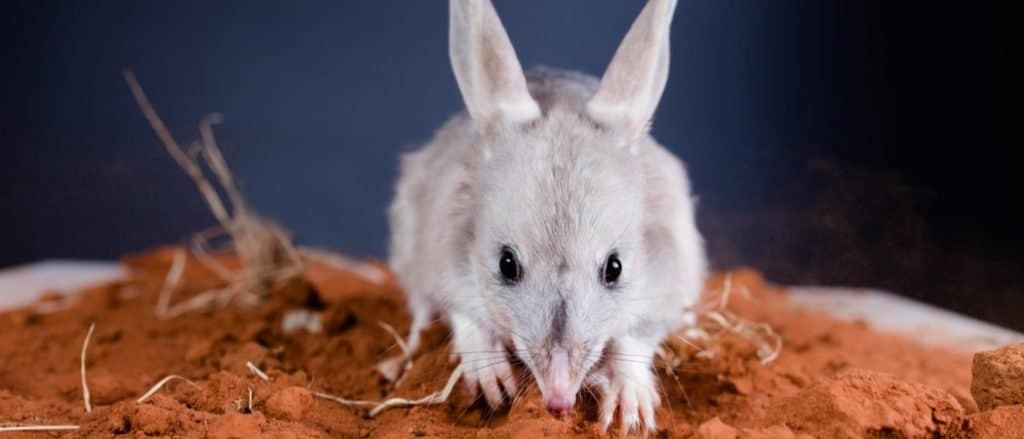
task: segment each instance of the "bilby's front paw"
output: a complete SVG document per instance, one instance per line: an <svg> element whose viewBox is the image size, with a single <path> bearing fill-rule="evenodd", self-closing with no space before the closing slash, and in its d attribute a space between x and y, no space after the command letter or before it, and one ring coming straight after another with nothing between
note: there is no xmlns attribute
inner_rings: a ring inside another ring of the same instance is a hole
<svg viewBox="0 0 1024 439"><path fill-rule="evenodd" d="M460 352L461 363L463 370L463 379L474 399L482 392L489 406L493 409L499 408L503 404L504 398L503 392L511 397L517 393L517 384L503 346L497 345L478 352Z"/></svg>
<svg viewBox="0 0 1024 439"><path fill-rule="evenodd" d="M517 387L505 346L487 331L477 325L469 318L459 315L451 315L453 335L454 356L459 356L463 372L463 380L474 399L482 392L489 406L493 409L500 407L504 400L502 389L510 396L517 394Z"/></svg>
<svg viewBox="0 0 1024 439"><path fill-rule="evenodd" d="M598 391L600 398L599 419L604 430L608 430L614 420L614 415L618 407L620 428L626 433L639 430L655 431L657 427L654 410L661 403L655 384L655 377L649 368L640 364L621 364L613 360L611 364L591 374L587 380L588 386Z"/></svg>

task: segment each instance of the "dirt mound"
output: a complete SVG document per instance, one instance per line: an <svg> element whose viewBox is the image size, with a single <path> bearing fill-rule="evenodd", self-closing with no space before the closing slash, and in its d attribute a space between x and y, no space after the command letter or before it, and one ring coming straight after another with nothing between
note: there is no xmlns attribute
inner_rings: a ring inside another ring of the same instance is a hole
<svg viewBox="0 0 1024 439"><path fill-rule="evenodd" d="M80 431L60 433L68 437L155 436L200 437L477 437L600 436L594 400L585 394L572 415L556 420L545 412L533 387L504 411L491 413L459 387L449 402L429 407L396 408L370 419L365 407L348 407L313 395L321 392L349 399L377 401L394 396L417 398L441 389L455 365L450 364L446 329L436 325L425 334L422 353L397 387L384 381L372 366L397 352L393 338L378 322L385 322L403 333L409 326L403 300L392 279L379 286L349 273L313 264L304 278L276 287L266 302L247 309L227 308L162 320L154 315L158 292L173 256L173 249L159 249L125 259L134 274L127 280L86 290L68 309L40 312L31 307L0 314L0 425L75 424ZM876 333L862 323L845 323L789 305L784 293L766 283L752 270L731 271L729 280L743 292L730 299L730 310L747 319L771 324L787 343L776 361L764 367L758 360L753 347L741 339L726 338L709 352L688 359L675 369L659 371L664 403L656 413L665 437L791 437L830 436L931 437L961 432L977 435L990 425L1003 425L1019 417L1019 406L978 414L970 393L971 356L924 348L898 336ZM175 300L183 300L216 284L216 278L190 262ZM96 323L86 362L94 411L84 412L78 357L89 323ZM322 332L284 330L283 323L296 310L317 314ZM174 374L195 382L172 380L142 404L135 400L164 377ZM721 288L725 275L710 280L709 289Z"/></svg>
<svg viewBox="0 0 1024 439"><path fill-rule="evenodd" d="M852 369L840 373L835 377L805 388L792 397L780 398L771 405L771 418L805 432L810 432L819 437L931 437L948 435L954 422L963 415L963 409L954 397L943 391L899 380L892 375L857 369Z"/></svg>
<svg viewBox="0 0 1024 439"><path fill-rule="evenodd" d="M991 410L971 415L962 421L959 427L952 436L967 439L997 439L1024 436L1024 406L1020 405L1004 406Z"/></svg>

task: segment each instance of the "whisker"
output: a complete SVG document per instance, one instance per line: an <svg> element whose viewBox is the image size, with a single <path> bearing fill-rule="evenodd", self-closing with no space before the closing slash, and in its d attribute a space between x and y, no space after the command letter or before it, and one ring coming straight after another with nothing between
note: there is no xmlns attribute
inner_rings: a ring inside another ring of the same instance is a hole
<svg viewBox="0 0 1024 439"><path fill-rule="evenodd" d="M468 356L462 358L461 362L469 364L472 363L477 364L486 363L490 365L495 365L500 364L507 361L506 357L500 356Z"/></svg>
<svg viewBox="0 0 1024 439"><path fill-rule="evenodd" d="M656 384L669 411L671 413L673 412L671 402L669 396L662 380L658 379L657 371L655 369L655 380ZM669 420L670 423L673 427L675 424L675 417L670 415Z"/></svg>
<svg viewBox="0 0 1024 439"><path fill-rule="evenodd" d="M471 354L490 353L499 354L516 353L520 353L524 352L528 353L528 351L524 349L525 350L490 350L468 351L463 351L453 350L452 353L463 354Z"/></svg>
<svg viewBox="0 0 1024 439"><path fill-rule="evenodd" d="M493 361L490 362L482 365L476 365L477 367L469 371L470 372L477 372L484 369L498 365L504 362L506 360L502 359L501 360Z"/></svg>
<svg viewBox="0 0 1024 439"><path fill-rule="evenodd" d="M628 358L634 358L653 359L653 355L633 354L609 352L602 354L605 356L611 357Z"/></svg>
<svg viewBox="0 0 1024 439"><path fill-rule="evenodd" d="M516 383L517 390L510 403L510 408L514 407L523 395L524 396L527 390L527 386L522 384L522 375L518 373L519 377L513 375L513 379Z"/></svg>
<svg viewBox="0 0 1024 439"><path fill-rule="evenodd" d="M623 363L638 364L643 365L649 365L650 363L646 361L633 360L629 359L624 359L610 358L609 361L611 361Z"/></svg>

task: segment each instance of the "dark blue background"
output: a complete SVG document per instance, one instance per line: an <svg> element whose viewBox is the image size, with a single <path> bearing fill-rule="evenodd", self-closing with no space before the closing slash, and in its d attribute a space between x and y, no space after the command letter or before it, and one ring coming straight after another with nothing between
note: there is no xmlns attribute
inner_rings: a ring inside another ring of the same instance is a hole
<svg viewBox="0 0 1024 439"><path fill-rule="evenodd" d="M226 115L217 135L254 208L295 230L299 242L331 247L359 256L384 257L387 233L384 211L391 194L398 154L425 140L439 124L462 107L447 59L447 1L373 1L319 2L85 2L21 1L3 6L4 60L0 116L2 231L0 266L47 257L113 258L125 252L181 239L214 222L189 180L167 156L133 102L121 77L122 68L132 67L171 130L183 143L198 136L196 121L211 111ZM1020 299L1016 288L966 303L982 286L969 280L988 274L967 273L956 289L934 289L957 263L942 255L952 252L1016 270L1021 231L1003 207L1016 196L1016 164L1006 159L1019 134L1010 132L1009 75L1008 11L998 4L946 5L932 2L708 1L681 1L673 24L671 78L654 124L654 134L689 163L715 264L753 263L778 280L881 285L1006 323L1014 320L1000 310ZM495 0L524 66L546 64L600 74L643 3L635 0ZM880 176L883 196L858 190L849 201L817 190L821 184L842 187L862 175ZM911 204L915 240L888 239L888 215ZM820 255L835 251L856 256L864 267L821 266ZM831 232L829 213L839 211L863 215L870 220ZM924 259L913 267L892 268L909 251L921 251ZM818 212L809 236L800 231L808 211ZM837 163L823 181L816 160ZM808 250L831 236L842 243ZM842 206L814 210L825 198ZM893 203L873 203L879 197L897 197Z"/></svg>

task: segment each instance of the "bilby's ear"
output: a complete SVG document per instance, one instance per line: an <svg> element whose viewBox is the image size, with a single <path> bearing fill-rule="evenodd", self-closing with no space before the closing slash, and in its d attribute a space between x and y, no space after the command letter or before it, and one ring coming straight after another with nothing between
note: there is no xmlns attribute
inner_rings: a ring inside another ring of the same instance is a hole
<svg viewBox="0 0 1024 439"><path fill-rule="evenodd" d="M676 5L676 0L649 0L628 32L615 54L603 77L596 93L587 104L587 111L590 117L601 124L615 128L634 138L645 133L664 90L668 75L669 61L669 32L672 18Z"/></svg>
<svg viewBox="0 0 1024 439"><path fill-rule="evenodd" d="M530 96L522 69L506 32L490 0L450 0L449 54L458 85L470 115L482 132L489 133L501 126L523 124L538 118L541 113L537 104Z"/></svg>

